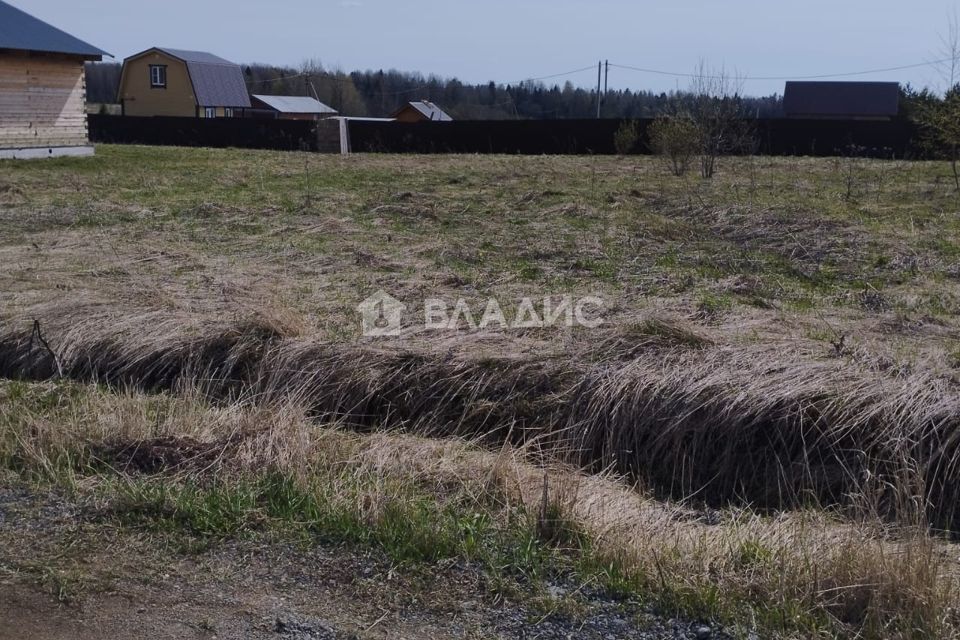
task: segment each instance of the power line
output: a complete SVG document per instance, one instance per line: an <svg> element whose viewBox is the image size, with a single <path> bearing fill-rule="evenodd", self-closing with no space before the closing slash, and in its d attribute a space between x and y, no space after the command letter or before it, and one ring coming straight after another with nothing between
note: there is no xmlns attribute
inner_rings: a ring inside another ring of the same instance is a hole
<svg viewBox="0 0 960 640"><path fill-rule="evenodd" d="M414 88L389 92L375 92L370 95L382 96L386 96L403 95L413 93L417 93L430 88L430 87L426 85L422 85Z"/></svg>
<svg viewBox="0 0 960 640"><path fill-rule="evenodd" d="M733 76L734 79L742 81L771 81L810 80L851 77L928 67L954 61L951 57L937 60L905 65L841 73L787 76ZM681 78L724 79L719 75L676 72L608 62L608 69L611 67L641 73ZM261 85L286 80L312 76L323 76L340 83L349 83L354 81L349 75L342 77L326 72L315 73L305 72L296 74L260 80L246 80L247 85ZM506 87L570 76L592 70L596 67L592 65L557 73L497 84ZM433 85L421 85L413 88L387 92L376 92L370 95L383 96L397 96L416 93L428 89Z"/></svg>
<svg viewBox="0 0 960 640"><path fill-rule="evenodd" d="M526 82L536 82L555 78L562 77L593 70L595 66L591 64L589 66L564 72L539 77L527 78L512 82L502 83L508 85L515 84L520 84Z"/></svg>
<svg viewBox="0 0 960 640"><path fill-rule="evenodd" d="M906 65L850 72L801 76L746 76L742 77L734 76L737 80L750 81L770 81L811 80L857 76L927 67L953 61L952 57L944 59ZM703 75L692 73L682 73L611 63L609 66L637 72L675 77L694 78L721 79L721 76L711 75Z"/></svg>
<svg viewBox="0 0 960 640"><path fill-rule="evenodd" d="M257 85L262 84L266 84L279 81L296 78L305 77L313 74L305 73L301 73L293 75L280 76L273 78L261 80L246 80L247 85L255 84Z"/></svg>

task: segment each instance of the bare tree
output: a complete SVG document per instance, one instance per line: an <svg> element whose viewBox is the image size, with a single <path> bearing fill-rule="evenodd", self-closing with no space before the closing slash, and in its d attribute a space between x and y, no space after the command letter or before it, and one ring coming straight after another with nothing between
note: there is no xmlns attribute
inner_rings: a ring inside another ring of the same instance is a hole
<svg viewBox="0 0 960 640"><path fill-rule="evenodd" d="M940 36L941 44L937 64L942 80L943 100L928 106L920 113L921 121L931 133L936 142L948 150L950 163L956 189L960 191L960 132L960 87L958 83L960 71L960 29L956 10L947 19L947 31Z"/></svg>
<svg viewBox="0 0 960 640"><path fill-rule="evenodd" d="M741 104L742 80L726 72L724 68L712 69L701 59L692 76L690 91L690 103L687 114L695 128L700 160L701 176L706 179L714 177L717 158L723 154L743 150L749 136L745 124L741 118Z"/></svg>
<svg viewBox="0 0 960 640"><path fill-rule="evenodd" d="M940 44L938 59L935 64L940 74L943 84L941 90L945 93L956 86L958 78L958 61L960 61L960 26L958 26L958 16L955 9L947 18L947 32L939 34Z"/></svg>
<svg viewBox="0 0 960 640"><path fill-rule="evenodd" d="M296 86L293 90L296 94L313 97L319 101L327 104L343 115L360 116L366 115L366 106L355 85L351 76L338 69L326 70L321 61L315 58L305 59L300 68Z"/></svg>

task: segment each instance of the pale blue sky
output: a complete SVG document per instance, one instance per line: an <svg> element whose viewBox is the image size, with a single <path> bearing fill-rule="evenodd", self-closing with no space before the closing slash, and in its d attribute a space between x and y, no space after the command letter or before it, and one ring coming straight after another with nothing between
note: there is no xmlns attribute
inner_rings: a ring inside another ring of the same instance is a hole
<svg viewBox="0 0 960 640"><path fill-rule="evenodd" d="M508 82L577 69L607 58L613 63L689 73L700 58L750 76L795 76L847 72L912 64L936 59L948 17L959 3L946 0L809 0L787 3L765 0L687 0L631 2L624 0L489 0L468 2L460 0L273 0L176 0L147 4L127 0L7 0L17 6L116 55L118 59L154 45L210 51L237 62L262 62L295 66L309 58L318 58L327 66L346 70L390 68L458 77L465 82ZM660 90L686 87L687 80L612 69L610 86ZM928 67L859 77L855 79L910 81L916 85L939 84L938 74ZM782 81L747 81L744 88L747 94L782 93ZM576 74L569 79L586 87L596 82L596 71Z"/></svg>

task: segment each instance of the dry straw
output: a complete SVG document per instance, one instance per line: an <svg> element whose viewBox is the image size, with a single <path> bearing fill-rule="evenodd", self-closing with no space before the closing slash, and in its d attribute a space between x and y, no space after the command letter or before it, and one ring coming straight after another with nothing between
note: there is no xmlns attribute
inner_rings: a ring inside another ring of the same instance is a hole
<svg viewBox="0 0 960 640"><path fill-rule="evenodd" d="M492 445L534 443L552 456L597 470L606 469L640 480L663 496L696 498L714 504L738 503L773 509L813 504L838 506L906 522L956 529L955 505L960 497L958 438L960 400L949 382L925 371L887 373L850 359L817 359L779 345L716 346L680 328L660 323L640 335L618 335L578 357L565 359L469 359L369 346L324 344L297 338L288 323L262 315L234 324L157 312L118 315L105 307L83 307L52 314L41 325L53 350L39 347L29 326L0 335L0 374L35 379L55 377L60 368L67 377L147 390L195 388L219 403L240 397L280 400L295 398L315 419L334 420L358 429L403 429L424 435L476 437Z"/></svg>

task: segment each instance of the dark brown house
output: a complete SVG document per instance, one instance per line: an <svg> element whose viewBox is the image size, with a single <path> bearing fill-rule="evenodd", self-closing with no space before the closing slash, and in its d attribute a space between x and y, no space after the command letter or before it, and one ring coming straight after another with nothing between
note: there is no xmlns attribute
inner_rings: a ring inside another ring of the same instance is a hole
<svg viewBox="0 0 960 640"><path fill-rule="evenodd" d="M397 122L409 122L407 123L432 121L439 122L448 122L454 120L434 103L424 100L420 101L410 102L396 111L392 116Z"/></svg>
<svg viewBox="0 0 960 640"><path fill-rule="evenodd" d="M876 120L885 120L897 116L899 111L899 84L894 82L808 82L791 81L786 83L784 98L784 113L789 118Z"/></svg>

